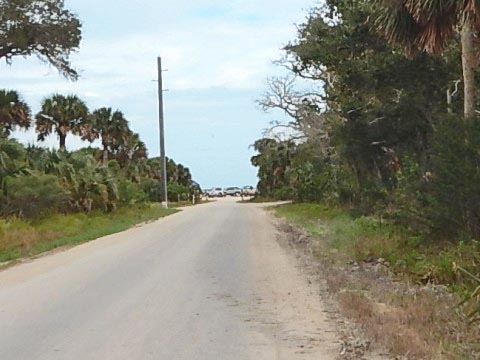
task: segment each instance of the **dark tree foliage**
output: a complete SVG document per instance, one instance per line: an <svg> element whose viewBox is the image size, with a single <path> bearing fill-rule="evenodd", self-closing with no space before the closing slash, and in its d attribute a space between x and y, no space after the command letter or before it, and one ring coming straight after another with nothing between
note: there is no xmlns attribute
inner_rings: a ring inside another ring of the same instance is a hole
<svg viewBox="0 0 480 360"><path fill-rule="evenodd" d="M31 111L29 106L21 99L19 94L15 91L9 90L0 90L0 136L9 136L11 132L18 128L28 129L31 125Z"/></svg>
<svg viewBox="0 0 480 360"><path fill-rule="evenodd" d="M392 185L392 178L398 169L398 161L406 152L414 155L422 164L424 171L427 166L427 150L435 116L448 110L444 94L450 83L458 77L455 66L441 58L436 58L423 55L410 59L390 47L386 41L378 35L369 21L373 11L370 0L356 2L336 0L327 2L327 7L313 12L306 23L299 28L298 40L285 48L293 60L293 71L300 76L310 77L312 73L320 78L329 76L330 80L325 87L325 97L328 106L327 114L342 118L342 123L332 135L332 140L356 173L361 186L377 182Z"/></svg>
<svg viewBox="0 0 480 360"><path fill-rule="evenodd" d="M480 4L474 0L376 0L377 10L375 25L390 43L401 46L409 54L413 54L419 51L425 51L429 53L442 53L449 44L452 38L457 37L459 32L461 33L462 63L462 68L464 95L464 117L473 118L476 112L478 86L475 81L475 75L479 68L480 63L478 55L480 50L480 45L478 41L478 33L480 29Z"/></svg>
<svg viewBox="0 0 480 360"><path fill-rule="evenodd" d="M315 93L293 89L293 81L274 82L266 96L259 102L265 110L280 109L293 118L288 124L298 133L291 142L290 156L286 162L282 146L287 143L268 138L257 141L255 145L258 155L251 160L259 169L259 189L267 195L287 194L295 200L325 202L348 207L360 214L377 214L418 230L425 234L439 234L443 237L480 237L480 223L477 186L478 182L479 145L478 118L469 124L463 120L462 68L460 38L449 38L451 42L443 44L445 52L440 56L417 52L416 56L406 57L404 50L387 41L378 24L378 1L327 0L324 5L312 11L304 24L298 27L297 39L286 46L286 56L282 64L292 71L294 77L310 80L321 90ZM276 172L275 161L283 161L285 171Z"/></svg>
<svg viewBox="0 0 480 360"><path fill-rule="evenodd" d="M290 141L278 141L274 139L265 138L256 141L253 147L259 153L250 160L254 166L259 168L258 173L259 181L258 186L258 190L261 194L269 196L274 194L276 192L281 192L288 184L286 176L291 164L291 160L294 156L295 146L294 142Z"/></svg>
<svg viewBox="0 0 480 360"><path fill-rule="evenodd" d="M72 52L78 50L81 39L81 23L77 16L65 8L64 0L0 0L0 60L5 59L9 64L15 56L27 56L34 55L58 69L61 74L73 80L78 79L78 72L72 68L69 58Z"/></svg>
<svg viewBox="0 0 480 360"><path fill-rule="evenodd" d="M59 139L59 151L31 145L26 147L8 136L16 127L28 127L30 123L30 109L17 92L0 90L0 217L11 216L36 217L46 213L79 211L88 212L95 210L114 211L119 206L124 206L151 201L155 202L160 200L160 162L158 158L148 158L147 147L138 134L130 129L128 121L120 111L113 111L109 108L102 108L90 114L85 103L75 95L66 96L57 94L45 99L42 103L41 110L36 116L36 130L41 141L51 134L56 134ZM172 200L191 200L194 195L199 193L188 168L169 159L169 186L174 190ZM65 140L69 134L81 135L84 140L101 139L103 148L89 147L70 152L66 148Z"/></svg>
<svg viewBox="0 0 480 360"><path fill-rule="evenodd" d="M41 105L41 110L36 116L36 129L39 141L44 141L50 134L55 133L59 139L59 146L61 150L66 150L66 138L69 133L77 135L82 135L87 127L89 119L89 112L85 102L75 95L70 95L66 96L59 94L55 94L50 97L44 99Z"/></svg>

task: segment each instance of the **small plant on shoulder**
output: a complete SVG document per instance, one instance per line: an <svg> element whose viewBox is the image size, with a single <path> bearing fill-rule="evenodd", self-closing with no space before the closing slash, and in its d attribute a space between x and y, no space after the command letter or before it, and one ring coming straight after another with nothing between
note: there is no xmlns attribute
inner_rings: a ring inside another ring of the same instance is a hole
<svg viewBox="0 0 480 360"><path fill-rule="evenodd" d="M459 307L464 307L464 306L468 309L467 316L471 323L476 323L480 322L480 277L473 274L455 263L453 263L454 270L466 276L476 284L479 284L472 292L465 297L463 301L459 305Z"/></svg>

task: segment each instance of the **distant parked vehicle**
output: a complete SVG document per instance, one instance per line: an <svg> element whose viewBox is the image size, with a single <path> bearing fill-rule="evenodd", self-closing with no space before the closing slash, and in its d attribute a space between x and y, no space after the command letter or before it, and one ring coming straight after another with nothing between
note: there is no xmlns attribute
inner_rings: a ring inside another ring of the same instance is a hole
<svg viewBox="0 0 480 360"><path fill-rule="evenodd" d="M210 197L224 197L225 195L225 194L222 188L215 188L211 190L208 195Z"/></svg>
<svg viewBox="0 0 480 360"><path fill-rule="evenodd" d="M257 189L252 186L244 186L242 190L242 195L245 196L255 196L257 193Z"/></svg>
<svg viewBox="0 0 480 360"><path fill-rule="evenodd" d="M224 190L224 194L227 196L241 196L242 192L242 190L240 188L236 187L229 187Z"/></svg>

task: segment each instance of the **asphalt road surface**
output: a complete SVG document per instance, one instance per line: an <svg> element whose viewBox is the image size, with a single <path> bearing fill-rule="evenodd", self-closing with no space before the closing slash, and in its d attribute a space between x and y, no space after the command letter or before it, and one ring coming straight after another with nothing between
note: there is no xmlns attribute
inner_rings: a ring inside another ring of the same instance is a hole
<svg viewBox="0 0 480 360"><path fill-rule="evenodd" d="M314 285L309 284L291 255L277 243L271 217L260 206L240 204L231 199L189 208L159 221L12 267L0 272L0 360L71 359L162 359L169 360L192 359L267 359L334 359L338 352L333 325L327 320Z"/></svg>

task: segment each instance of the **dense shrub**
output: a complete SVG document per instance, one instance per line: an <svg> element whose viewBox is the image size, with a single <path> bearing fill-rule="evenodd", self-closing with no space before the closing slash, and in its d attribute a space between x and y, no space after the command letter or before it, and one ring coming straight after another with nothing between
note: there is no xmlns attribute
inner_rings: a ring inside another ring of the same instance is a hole
<svg viewBox="0 0 480 360"><path fill-rule="evenodd" d="M3 215L16 215L26 217L34 217L39 216L48 211L60 211L68 209L68 193L64 190L55 176L38 173L32 173L29 175L23 175L12 177L8 177L5 182L5 190L1 205L1 210Z"/></svg>
<svg viewBox="0 0 480 360"><path fill-rule="evenodd" d="M190 188L186 186L174 183L168 185L168 195L169 201L174 202L181 201L185 201L189 200L190 192Z"/></svg>
<svg viewBox="0 0 480 360"><path fill-rule="evenodd" d="M160 181L153 179L144 179L141 183L141 187L147 198L149 202L160 202L161 200L161 186Z"/></svg>
<svg viewBox="0 0 480 360"><path fill-rule="evenodd" d="M142 185L126 180L123 181L119 182L118 188L119 198L120 204L125 205L130 205L147 201L149 196L143 191Z"/></svg>
<svg viewBox="0 0 480 360"><path fill-rule="evenodd" d="M480 124L479 119L466 121L453 116L447 118L440 123L435 134L434 143L434 152L432 160L433 165L431 183L431 202L430 215L433 221L435 228L452 235L461 235L480 238Z"/></svg>
<svg viewBox="0 0 480 360"><path fill-rule="evenodd" d="M273 193L274 198L280 200L288 200L292 199L293 195L293 191L291 187L285 186L274 190Z"/></svg>

